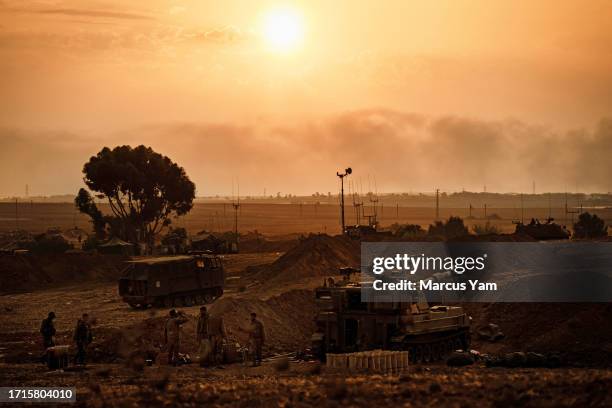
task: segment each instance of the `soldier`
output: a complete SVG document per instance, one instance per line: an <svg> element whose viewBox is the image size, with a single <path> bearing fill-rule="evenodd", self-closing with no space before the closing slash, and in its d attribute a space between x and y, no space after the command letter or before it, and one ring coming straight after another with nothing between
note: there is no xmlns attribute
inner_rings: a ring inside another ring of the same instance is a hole
<svg viewBox="0 0 612 408"><path fill-rule="evenodd" d="M197 328L196 333L197 341L200 342L205 339L209 336L209 319L210 317L205 306L200 307L200 315L198 318Z"/></svg>
<svg viewBox="0 0 612 408"><path fill-rule="evenodd" d="M220 315L219 317L211 318L209 324L209 332L211 345L212 357L212 363L216 364L220 364L223 359L223 341L226 337L226 331L223 319Z"/></svg>
<svg viewBox="0 0 612 408"><path fill-rule="evenodd" d="M87 346L91 343L93 338L89 321L88 314L84 313L81 319L78 320L75 330L74 336L74 340L77 346L77 352L74 358L74 363L77 364L84 365L86 362L86 350Z"/></svg>
<svg viewBox="0 0 612 408"><path fill-rule="evenodd" d="M52 311L48 313L48 317L42 320L41 329L40 327L40 332L43 338L43 346L45 350L50 347L52 347L55 345L54 341L54 337L56 333L56 329L55 329L53 320L56 318L55 313Z"/></svg>
<svg viewBox="0 0 612 408"><path fill-rule="evenodd" d="M165 341L168 353L168 363L174 365L178 363L179 352L180 348L180 339L181 325L188 321L183 312L178 312L173 308L169 313L169 318L165 326Z"/></svg>
<svg viewBox="0 0 612 408"><path fill-rule="evenodd" d="M253 356L253 366L261 365L262 355L262 349L265 339L265 331L262 322L257 319L256 313L252 312L249 330L249 339L251 348L251 352Z"/></svg>
<svg viewBox="0 0 612 408"><path fill-rule="evenodd" d="M200 315L198 318L196 333L196 339L199 346L200 362L203 365L208 363L209 358L211 349L210 344L210 332L209 327L210 317L205 306L200 307Z"/></svg>

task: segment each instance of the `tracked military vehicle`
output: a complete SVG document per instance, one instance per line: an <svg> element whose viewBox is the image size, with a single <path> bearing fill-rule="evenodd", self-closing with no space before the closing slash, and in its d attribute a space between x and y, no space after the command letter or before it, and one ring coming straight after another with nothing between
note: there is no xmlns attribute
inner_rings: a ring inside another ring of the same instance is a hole
<svg viewBox="0 0 612 408"><path fill-rule="evenodd" d="M155 257L149 257L129 261L121 279L119 279L119 294L126 303L135 308L152 306L161 307L177 307L211 303L223 294L225 278L223 266L220 257L212 255L200 253L190 255Z"/></svg>
<svg viewBox="0 0 612 408"><path fill-rule="evenodd" d="M344 281L336 284L332 282L315 290L317 310L316 322L317 330L312 336L312 349L314 354L324 360L326 353L342 353L375 349L408 350L412 362L428 362L439 360L452 351L458 349L468 349L470 344L470 319L461 306L429 306L426 302L412 303L367 303L361 301L361 284Z"/></svg>
<svg viewBox="0 0 612 408"><path fill-rule="evenodd" d="M516 228L515 233L528 235L537 240L552 240L569 239L571 234L565 227L555 223L553 218L548 218L545 223L540 223L540 221L536 219L532 219L530 223L524 224L520 222L516 223Z"/></svg>

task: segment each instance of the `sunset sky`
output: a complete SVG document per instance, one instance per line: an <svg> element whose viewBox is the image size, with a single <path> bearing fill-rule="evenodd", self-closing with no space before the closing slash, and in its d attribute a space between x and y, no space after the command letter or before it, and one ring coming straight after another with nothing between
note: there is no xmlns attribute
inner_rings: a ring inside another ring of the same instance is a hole
<svg viewBox="0 0 612 408"><path fill-rule="evenodd" d="M199 196L231 193L232 178L240 178L241 194L307 193L337 190L336 171L352 165L356 178L376 178L379 191L481 190L485 183L490 191L530 191L533 179L542 190L612 191L612 3L608 1L457 1L337 1L210 1L206 0L62 1L0 1L0 196L22 195L27 182L33 195L75 193L82 184L81 165L105 145L146 144L178 161L197 185Z"/></svg>

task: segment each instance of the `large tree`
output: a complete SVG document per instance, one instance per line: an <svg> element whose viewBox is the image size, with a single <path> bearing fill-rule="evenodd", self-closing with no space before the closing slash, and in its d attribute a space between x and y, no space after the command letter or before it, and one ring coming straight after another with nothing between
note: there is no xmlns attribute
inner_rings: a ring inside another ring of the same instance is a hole
<svg viewBox="0 0 612 408"><path fill-rule="evenodd" d="M574 225L574 238L585 238L587 239L592 238L599 238L607 236L607 228L603 219L602 219L595 214L591 214L588 212L584 212L579 215L579 219Z"/></svg>
<svg viewBox="0 0 612 408"><path fill-rule="evenodd" d="M444 237L448 239L452 239L464 236L469 235L469 232L462 218L455 216L450 216L446 222L442 221L435 221L434 225L429 225L428 231L428 235L435 236Z"/></svg>
<svg viewBox="0 0 612 408"><path fill-rule="evenodd" d="M167 157L155 152L151 148L141 145L134 148L127 146L119 146L112 149L105 147L85 164L83 170L85 183L89 189L108 202L112 215L103 216L89 191L82 188L74 200L80 211L90 216L97 231L108 229L114 234L133 242L143 240L149 244L153 243L155 236L165 227L171 224L171 217L185 214L192 209L196 186L190 180L183 169Z"/></svg>

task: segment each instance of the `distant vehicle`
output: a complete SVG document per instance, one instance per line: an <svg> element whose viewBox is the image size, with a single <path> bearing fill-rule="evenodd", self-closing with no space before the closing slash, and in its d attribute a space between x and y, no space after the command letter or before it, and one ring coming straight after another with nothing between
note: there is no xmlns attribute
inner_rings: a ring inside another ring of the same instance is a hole
<svg viewBox="0 0 612 408"><path fill-rule="evenodd" d="M458 349L468 349L470 345L470 319L461 306L430 306L426 302L418 303L366 303L361 301L361 285L357 283L349 283L343 281L338 284L333 284L315 289L317 307L316 330L311 339L313 353L323 360L326 353L342 353L375 349L408 350L412 362L427 362L439 360L452 351Z"/></svg>
<svg viewBox="0 0 612 408"><path fill-rule="evenodd" d="M225 254L238 253L238 247L232 234L224 234L218 235L211 233L201 233L191 238L191 246L194 250L203 251L209 251L215 254Z"/></svg>
<svg viewBox="0 0 612 408"><path fill-rule="evenodd" d="M152 306L161 307L177 307L211 303L223 294L225 279L224 271L221 259L217 256L203 253L193 253L189 255L157 257L150 257L129 261L128 265L119 281L119 294L126 303L135 308Z"/></svg>
<svg viewBox="0 0 612 408"><path fill-rule="evenodd" d="M528 235L537 240L550 240L569 239L571 234L565 227L555 223L553 218L548 218L545 223L541 223L536 219L532 219L530 223L524 224L520 222L516 223L515 233Z"/></svg>
<svg viewBox="0 0 612 408"><path fill-rule="evenodd" d="M357 225L353 226L346 226L346 234L349 238L357 240L359 239L363 239L376 238L374 239L389 238L393 235L390 231L383 231L377 230L374 226L364 225Z"/></svg>
<svg viewBox="0 0 612 408"><path fill-rule="evenodd" d="M376 228L372 226L366 225L356 225L352 226L346 226L346 233L350 238L355 239L359 239L365 236L376 234Z"/></svg>

